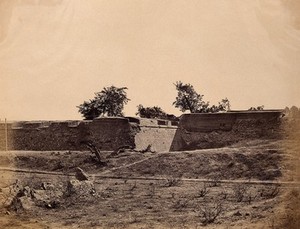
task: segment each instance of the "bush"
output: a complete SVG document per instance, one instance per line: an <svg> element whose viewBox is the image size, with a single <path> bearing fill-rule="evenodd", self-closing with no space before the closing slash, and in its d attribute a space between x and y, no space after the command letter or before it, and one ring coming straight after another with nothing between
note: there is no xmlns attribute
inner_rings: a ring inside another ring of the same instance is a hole
<svg viewBox="0 0 300 229"><path fill-rule="evenodd" d="M245 184L238 184L234 186L233 189L233 193L235 198L237 202L242 202L246 194L247 190L247 188Z"/></svg>
<svg viewBox="0 0 300 229"><path fill-rule="evenodd" d="M181 179L180 178L176 178L172 177L171 178L167 178L166 181L165 185L164 186L168 187L177 186L181 183Z"/></svg>
<svg viewBox="0 0 300 229"><path fill-rule="evenodd" d="M197 190L196 198L197 197L202 197L206 196L209 192L209 190L208 190L205 182L203 186L201 189Z"/></svg>
<svg viewBox="0 0 300 229"><path fill-rule="evenodd" d="M200 211L199 216L202 224L205 225L210 224L215 222L215 221L220 215L223 211L222 203L219 199L218 201L216 201L211 205L207 205L201 208L200 207Z"/></svg>

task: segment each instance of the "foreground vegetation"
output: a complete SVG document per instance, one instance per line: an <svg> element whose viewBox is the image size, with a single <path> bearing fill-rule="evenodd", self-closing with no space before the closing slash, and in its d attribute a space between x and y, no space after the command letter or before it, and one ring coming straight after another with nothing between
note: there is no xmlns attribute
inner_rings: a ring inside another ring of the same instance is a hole
<svg viewBox="0 0 300 229"><path fill-rule="evenodd" d="M106 160L107 164L99 165L96 157L88 152L14 152L12 155L1 153L1 167L10 167L13 171L3 172L3 181L1 189L2 211L1 224L6 228L17 228L21 226L25 228L78 228L198 228L202 227L211 228L291 228L298 223L297 206L300 197L297 174L292 171L291 163L296 161L295 154L299 149L292 145L293 140L289 140L289 148L284 145L288 140L258 140L249 142L243 142L233 146L218 149L163 153L124 151L116 155L109 152L103 155ZM79 165L89 176L89 181L76 181L75 171ZM80 187L79 192L76 188Z"/></svg>

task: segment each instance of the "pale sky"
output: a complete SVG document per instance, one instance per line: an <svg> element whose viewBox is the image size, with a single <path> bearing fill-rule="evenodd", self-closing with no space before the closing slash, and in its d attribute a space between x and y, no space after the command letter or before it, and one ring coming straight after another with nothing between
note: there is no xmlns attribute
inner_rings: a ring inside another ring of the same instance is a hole
<svg viewBox="0 0 300 229"><path fill-rule="evenodd" d="M300 0L163 0L159 1L153 0L0 0L0 119L19 120L45 120L82 119L76 106L93 97L95 92L99 91L104 87L112 85L129 88L128 96L131 100L125 107L125 115L135 115L138 103L147 106L159 106L167 112L179 115L180 111L172 106L176 93L173 83L180 80L193 85L198 92L204 95L204 99L214 104L226 97L231 101L232 109L247 109L252 106L264 105L266 109L281 108L294 105L300 106L299 88L300 84Z"/></svg>

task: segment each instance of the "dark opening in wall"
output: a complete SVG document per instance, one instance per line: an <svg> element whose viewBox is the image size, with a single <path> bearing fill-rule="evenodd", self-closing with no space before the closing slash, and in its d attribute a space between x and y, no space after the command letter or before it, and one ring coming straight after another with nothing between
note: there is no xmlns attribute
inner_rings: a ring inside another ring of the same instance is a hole
<svg viewBox="0 0 300 229"><path fill-rule="evenodd" d="M174 126L178 126L179 122L177 121L171 121L171 125Z"/></svg>
<svg viewBox="0 0 300 229"><path fill-rule="evenodd" d="M140 124L140 119L139 118L131 117L126 117L130 123L135 123Z"/></svg>
<svg viewBox="0 0 300 229"><path fill-rule="evenodd" d="M164 120L157 120L157 124L160 125L168 125L168 121Z"/></svg>

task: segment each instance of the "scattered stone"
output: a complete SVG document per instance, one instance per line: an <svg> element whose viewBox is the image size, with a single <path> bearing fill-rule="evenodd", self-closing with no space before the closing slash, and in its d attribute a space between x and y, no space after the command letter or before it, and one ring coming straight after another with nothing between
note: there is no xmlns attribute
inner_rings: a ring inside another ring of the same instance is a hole
<svg viewBox="0 0 300 229"><path fill-rule="evenodd" d="M21 205L24 210L29 210L34 206L34 202L32 201L30 197L26 196L22 196L24 197L20 197L19 200Z"/></svg>
<svg viewBox="0 0 300 229"><path fill-rule="evenodd" d="M51 201L48 203L46 203L45 207L50 209L59 208L60 206L60 201L54 200L52 201Z"/></svg>
<svg viewBox="0 0 300 229"><path fill-rule="evenodd" d="M31 190L29 186L25 186L21 192L22 192L22 195L29 197L31 197Z"/></svg>
<svg viewBox="0 0 300 229"><path fill-rule="evenodd" d="M49 200L49 196L47 194L45 190L35 190L32 192L32 196L34 200L39 201L47 201Z"/></svg>
<svg viewBox="0 0 300 229"><path fill-rule="evenodd" d="M39 206L49 208L58 208L60 205L60 199L63 195L63 192L59 190L33 190L32 193L32 197L36 205Z"/></svg>
<svg viewBox="0 0 300 229"><path fill-rule="evenodd" d="M19 197L16 196L13 200L11 204L10 205L10 209L11 209L18 212L18 211L23 210L29 210L34 206L34 202L31 199L31 198L27 196L23 196Z"/></svg>
<svg viewBox="0 0 300 229"><path fill-rule="evenodd" d="M242 214L238 211L234 213L233 216L242 216Z"/></svg>
<svg viewBox="0 0 300 229"><path fill-rule="evenodd" d="M50 208L56 208L60 207L60 199L63 195L63 192L50 183L45 182L40 186L44 189L32 189L28 186L26 186L13 195L12 200L11 200L9 205L9 209L16 211L25 210L29 210L33 207L36 206Z"/></svg>
<svg viewBox="0 0 300 229"><path fill-rule="evenodd" d="M44 190L54 190L55 188L55 186L49 182L43 182L42 185L41 185Z"/></svg>
<svg viewBox="0 0 300 229"><path fill-rule="evenodd" d="M77 180L82 181L89 180L89 178L87 174L79 167L76 168L76 172L75 176Z"/></svg>
<svg viewBox="0 0 300 229"><path fill-rule="evenodd" d="M7 187L2 189L2 192L0 196L0 208L4 207L5 208L9 207L10 203L12 202L13 198L16 193L12 193L9 187Z"/></svg>
<svg viewBox="0 0 300 229"><path fill-rule="evenodd" d="M93 182L85 180L86 181L81 181L73 179L69 181L68 186L68 194L74 194L82 196L86 196L95 194L95 188Z"/></svg>
<svg viewBox="0 0 300 229"><path fill-rule="evenodd" d="M23 189L23 185L21 184L20 180L16 179L15 183L12 184L10 188L12 192L16 193Z"/></svg>

